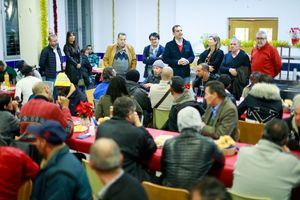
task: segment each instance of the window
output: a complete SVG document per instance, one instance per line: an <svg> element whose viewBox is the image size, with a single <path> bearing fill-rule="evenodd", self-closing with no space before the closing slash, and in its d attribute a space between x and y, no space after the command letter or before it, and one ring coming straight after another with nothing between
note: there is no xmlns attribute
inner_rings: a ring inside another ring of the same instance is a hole
<svg viewBox="0 0 300 200"><path fill-rule="evenodd" d="M81 48L85 47L87 45L92 43L91 36L91 0L67 0L67 18L68 24L67 31L69 31L74 32L76 36L76 40Z"/></svg>
<svg viewBox="0 0 300 200"><path fill-rule="evenodd" d="M3 30L6 30L4 36L4 55L5 59L10 59L19 58L20 54L20 47L19 32L18 11L17 0L3 0L3 22L4 20L3 26Z"/></svg>

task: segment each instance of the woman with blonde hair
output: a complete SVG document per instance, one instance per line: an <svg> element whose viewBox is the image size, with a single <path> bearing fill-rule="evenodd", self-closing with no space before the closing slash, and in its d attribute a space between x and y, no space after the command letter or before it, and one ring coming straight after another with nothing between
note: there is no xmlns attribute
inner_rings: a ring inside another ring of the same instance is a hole
<svg viewBox="0 0 300 200"><path fill-rule="evenodd" d="M212 35L208 37L208 47L205 51L200 54L197 64L206 63L209 65L209 71L212 73L218 73L219 69L219 67L223 59L224 53L220 48L221 44L220 39L219 37L215 35Z"/></svg>

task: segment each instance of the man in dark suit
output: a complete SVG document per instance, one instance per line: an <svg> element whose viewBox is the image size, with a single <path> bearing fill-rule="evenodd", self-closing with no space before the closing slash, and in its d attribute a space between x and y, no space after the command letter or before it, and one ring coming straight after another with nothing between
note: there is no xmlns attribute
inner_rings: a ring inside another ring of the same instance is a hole
<svg viewBox="0 0 300 200"><path fill-rule="evenodd" d="M147 200L147 196L144 190L139 182L134 178L129 175L121 169L121 165L123 158L120 149L115 141L111 139L106 138L102 138L97 140L92 146L90 152L90 164L92 168L96 173L101 182L105 185L98 194L96 199L115 200L123 200L128 199L143 200Z"/></svg>
<svg viewBox="0 0 300 200"><path fill-rule="evenodd" d="M172 29L173 35L174 35L174 39L166 44L164 53L163 54L163 62L167 64L171 67L172 67L174 72L174 76L181 76L184 80L185 84L190 82L190 68L189 64L192 63L195 57L194 54L192 47L189 41L185 40L183 37L182 29L180 25L174 25Z"/></svg>

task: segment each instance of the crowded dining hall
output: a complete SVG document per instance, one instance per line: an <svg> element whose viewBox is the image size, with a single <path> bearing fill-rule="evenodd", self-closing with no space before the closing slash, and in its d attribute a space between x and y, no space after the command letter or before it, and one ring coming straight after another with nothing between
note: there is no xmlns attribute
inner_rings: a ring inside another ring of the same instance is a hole
<svg viewBox="0 0 300 200"><path fill-rule="evenodd" d="M220 1L214 5L210 2L171 0L143 0L139 1L95 0L2 0L0 16L0 194L0 200L156 200L300 200L300 75L300 29L298 8L300 3L296 0L274 2L269 0L251 1L247 2L234 0Z"/></svg>

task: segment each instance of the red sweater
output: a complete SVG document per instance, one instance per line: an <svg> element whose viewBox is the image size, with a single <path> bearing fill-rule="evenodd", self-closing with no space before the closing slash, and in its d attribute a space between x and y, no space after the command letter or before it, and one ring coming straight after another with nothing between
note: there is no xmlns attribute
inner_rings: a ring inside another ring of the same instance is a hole
<svg viewBox="0 0 300 200"><path fill-rule="evenodd" d="M6 147L0 147L0 200L17 199L18 190L23 182L36 176L39 170L38 165L27 155L17 148L5 146Z"/></svg>
<svg viewBox="0 0 300 200"><path fill-rule="evenodd" d="M66 131L69 135L69 137L72 135L74 126L72 119L71 114L69 109L61 109L55 104L48 101L46 97L41 96L37 96L33 99L32 99L27 103L22 106L21 111L19 116L20 118L20 133L23 134L26 130L28 124L33 123L40 123L44 121L45 120L55 120L59 122L64 127Z"/></svg>
<svg viewBox="0 0 300 200"><path fill-rule="evenodd" d="M267 42L263 47L259 49L254 47L251 53L251 70L252 72L257 71L266 74L270 75L273 77L277 76L280 72L282 67L282 63L278 51Z"/></svg>

